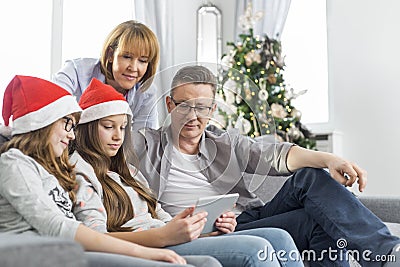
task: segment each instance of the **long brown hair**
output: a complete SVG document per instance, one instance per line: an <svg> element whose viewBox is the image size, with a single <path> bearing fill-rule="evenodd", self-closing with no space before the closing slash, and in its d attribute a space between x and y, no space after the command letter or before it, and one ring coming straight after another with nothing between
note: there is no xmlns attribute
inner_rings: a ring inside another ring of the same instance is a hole
<svg viewBox="0 0 400 267"><path fill-rule="evenodd" d="M130 199L124 188L107 175L108 170L119 174L122 182L131 187L138 193L140 197L146 201L150 213L153 218L157 218L156 209L156 200L150 191L136 181L131 173L127 162L137 162L137 158L133 151L128 148L132 147L130 131L131 127L129 119L126 127L124 143L118 151L116 155L110 158L102 148L98 134L99 120L95 120L84 124L78 124L76 132L75 148L82 158L92 166L98 179L102 186L103 192L103 201L107 214L107 228L109 232L126 231L132 231L132 227L123 227L121 226L134 217L134 210Z"/></svg>
<svg viewBox="0 0 400 267"><path fill-rule="evenodd" d="M112 64L110 60L119 46L121 51L128 52L135 54L146 54L150 60L145 74L140 82L143 85L140 90L144 91L148 89L156 72L160 57L160 50L158 41L156 35L145 25L139 22L133 20L129 20L117 25L109 34L104 42L100 59L101 65L101 70L108 80L114 80L112 69Z"/></svg>
<svg viewBox="0 0 400 267"><path fill-rule="evenodd" d="M7 151L12 148L18 149L23 153L31 157L46 169L50 174L54 175L64 190L68 193L71 200L75 203L75 190L77 186L74 165L69 164L68 149L65 150L60 157L56 157L48 137L49 137L57 121L48 126L28 133L20 134L14 136L0 148L0 154ZM76 119L78 119L80 115L73 114Z"/></svg>

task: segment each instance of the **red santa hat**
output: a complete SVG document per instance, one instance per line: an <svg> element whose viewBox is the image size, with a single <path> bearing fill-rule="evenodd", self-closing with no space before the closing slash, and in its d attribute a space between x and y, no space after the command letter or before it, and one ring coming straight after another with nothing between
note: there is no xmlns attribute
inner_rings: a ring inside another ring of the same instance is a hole
<svg viewBox="0 0 400 267"><path fill-rule="evenodd" d="M114 115L122 114L126 114L132 116L132 113L128 103L122 94L118 92L111 86L103 83L95 78L93 78L89 85L85 90L82 95L79 101L79 104L83 110L79 123L79 124L83 124L109 116Z"/></svg>
<svg viewBox="0 0 400 267"><path fill-rule="evenodd" d="M11 81L7 87L4 93L2 115L6 126L8 126L12 116L12 135L30 132L46 127L64 116L77 112L82 112L75 98L68 91L53 83L39 78L27 76L16 75Z"/></svg>

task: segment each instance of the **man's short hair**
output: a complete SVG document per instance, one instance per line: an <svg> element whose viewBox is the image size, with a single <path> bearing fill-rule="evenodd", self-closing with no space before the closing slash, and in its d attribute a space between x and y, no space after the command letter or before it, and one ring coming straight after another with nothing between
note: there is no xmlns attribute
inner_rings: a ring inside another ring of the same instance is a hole
<svg viewBox="0 0 400 267"><path fill-rule="evenodd" d="M171 85L171 97L175 88L181 85L188 84L210 84L212 88L213 96L215 96L217 84L217 80L215 75L207 68L203 66L196 65L192 66L186 66L182 68L177 72L173 78Z"/></svg>

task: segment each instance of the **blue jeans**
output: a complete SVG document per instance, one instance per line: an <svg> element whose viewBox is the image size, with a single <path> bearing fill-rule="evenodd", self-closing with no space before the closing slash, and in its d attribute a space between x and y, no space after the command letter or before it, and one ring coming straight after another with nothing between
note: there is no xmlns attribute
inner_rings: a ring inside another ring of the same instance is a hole
<svg viewBox="0 0 400 267"><path fill-rule="evenodd" d="M383 262L372 262L367 260L379 255L388 255L394 246L400 242L399 238L392 235L382 221L369 210L348 190L332 178L329 173L321 169L305 168L298 171L290 178L286 182L274 198L268 203L261 207L245 211L237 218L238 225L236 229L238 231L263 227L279 227L290 233L300 251L316 251L317 259L311 257L311 266L348 266L345 253L357 251L359 260L362 266L381 266ZM368 250L372 253L367 257L363 257L362 253ZM330 257L327 252L332 251L334 255ZM323 259L317 258L323 255Z"/></svg>
<svg viewBox="0 0 400 267"><path fill-rule="evenodd" d="M271 228L256 229L241 231L219 236L199 238L190 242L168 247L181 255L207 255L212 256L218 260L223 266L236 267L256 267L267 266L272 267L287 266L295 267L304 265L297 257L282 258L275 252L280 251L290 252L294 255L298 255L298 251L291 236L285 231L281 229Z"/></svg>

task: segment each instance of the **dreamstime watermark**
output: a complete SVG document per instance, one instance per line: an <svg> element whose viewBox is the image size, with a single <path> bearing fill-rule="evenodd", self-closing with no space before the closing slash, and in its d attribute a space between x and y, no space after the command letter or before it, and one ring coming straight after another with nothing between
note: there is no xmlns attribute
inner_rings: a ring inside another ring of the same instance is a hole
<svg viewBox="0 0 400 267"><path fill-rule="evenodd" d="M260 261L272 261L276 257L279 261L283 262L292 261L298 261L321 262L327 259L331 261L348 261L351 259L358 261L362 260L366 262L396 262L396 255L372 255L372 251L368 250L360 251L356 250L352 250L346 249L348 244L346 239L341 238L336 241L337 248L329 248L318 253L313 250L305 250L300 253L299 251L295 250L287 251L281 250L277 251L269 249L267 246L263 249L259 250L257 256Z"/></svg>

